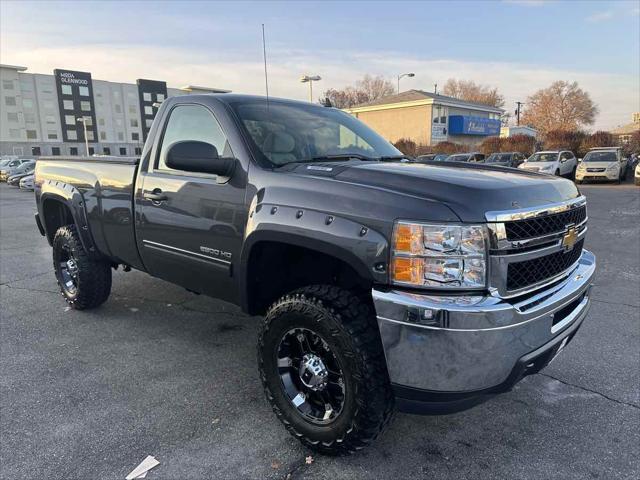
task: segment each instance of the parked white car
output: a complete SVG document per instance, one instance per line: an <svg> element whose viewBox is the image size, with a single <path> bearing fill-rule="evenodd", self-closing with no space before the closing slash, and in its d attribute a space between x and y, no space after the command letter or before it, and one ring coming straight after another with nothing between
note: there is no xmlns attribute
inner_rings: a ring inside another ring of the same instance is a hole
<svg viewBox="0 0 640 480"><path fill-rule="evenodd" d="M576 183L581 183L584 181L596 180L615 181L619 183L626 178L628 161L620 148L614 147L608 148L594 148L589 150L578 167L576 174Z"/></svg>
<svg viewBox="0 0 640 480"><path fill-rule="evenodd" d="M20 189L29 190L34 190L34 175L32 174L22 178L19 183L19 185Z"/></svg>
<svg viewBox="0 0 640 480"><path fill-rule="evenodd" d="M549 174L559 176L565 176L573 178L578 164L576 157L571 151L544 151L535 153L517 167L526 170Z"/></svg>
<svg viewBox="0 0 640 480"><path fill-rule="evenodd" d="M640 186L640 163L639 163L636 165L634 178L635 184L635 185Z"/></svg>

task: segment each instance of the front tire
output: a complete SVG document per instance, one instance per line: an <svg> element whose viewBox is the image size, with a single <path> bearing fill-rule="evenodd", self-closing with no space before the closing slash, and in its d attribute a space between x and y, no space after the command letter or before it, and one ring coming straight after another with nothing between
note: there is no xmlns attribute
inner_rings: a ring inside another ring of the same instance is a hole
<svg viewBox="0 0 640 480"><path fill-rule="evenodd" d="M258 359L260 375L267 398L277 416L291 434L309 448L324 454L335 455L350 454L367 446L382 432L392 418L394 403L381 342L372 306L352 292L333 286L311 286L300 289L282 297L270 307L263 323L258 342Z"/></svg>
<svg viewBox="0 0 640 480"><path fill-rule="evenodd" d="M111 266L108 262L91 259L87 254L83 247L76 229L75 225L67 225L59 228L56 232L53 242L53 261L56 278L62 295L70 306L75 309L80 310L95 308L105 302L109 296L112 282Z"/></svg>

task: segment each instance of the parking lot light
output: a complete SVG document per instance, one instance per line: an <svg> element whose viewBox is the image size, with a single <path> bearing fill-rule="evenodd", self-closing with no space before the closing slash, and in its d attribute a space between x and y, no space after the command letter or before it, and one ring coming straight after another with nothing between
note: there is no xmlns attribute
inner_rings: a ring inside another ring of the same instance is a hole
<svg viewBox="0 0 640 480"><path fill-rule="evenodd" d="M397 92L399 95L400 91L400 79L406 76L407 77L413 77L416 75L413 73L404 73L397 76Z"/></svg>
<svg viewBox="0 0 640 480"><path fill-rule="evenodd" d="M301 84L302 83L309 83L309 101L313 103L313 88L312 86L314 81L318 81L322 78L318 75L308 76L310 75L303 75L300 79Z"/></svg>

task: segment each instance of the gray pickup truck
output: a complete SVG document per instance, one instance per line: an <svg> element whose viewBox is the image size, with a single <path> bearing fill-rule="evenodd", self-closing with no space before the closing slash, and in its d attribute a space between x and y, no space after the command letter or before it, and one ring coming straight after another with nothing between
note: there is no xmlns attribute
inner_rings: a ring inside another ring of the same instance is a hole
<svg viewBox="0 0 640 480"><path fill-rule="evenodd" d="M573 338L588 312L595 256L583 248L587 227L586 201L571 181L535 173L475 164L413 163L372 130L341 110L301 102L231 94L186 96L165 100L156 117L140 158L41 158L35 171L36 223L53 248L53 267L64 298L76 310L98 307L109 297L113 268L136 269L191 290L237 304L248 314L264 316L258 340L259 374L273 411L291 433L309 447L327 454L346 454L365 447L385 428L396 409L412 413L445 413L464 409L510 388L524 376L540 371Z"/></svg>

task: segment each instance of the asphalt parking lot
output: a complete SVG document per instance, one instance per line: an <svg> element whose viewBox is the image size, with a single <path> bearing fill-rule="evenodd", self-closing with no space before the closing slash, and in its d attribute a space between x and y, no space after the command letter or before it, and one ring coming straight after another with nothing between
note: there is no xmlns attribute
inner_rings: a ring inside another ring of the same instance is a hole
<svg viewBox="0 0 640 480"><path fill-rule="evenodd" d="M97 310L85 312L70 311L58 292L51 265L51 250L33 222L34 194L0 184L0 477L4 479L122 479L149 454L162 463L148 474L147 479L262 478L340 479L344 478L515 479L545 478L582 479L640 479L640 189L628 182L623 185L587 185L580 188L588 196L590 223L587 247L597 254L599 265L591 313L575 340L543 373L526 378L514 390L466 412L438 417L398 415L389 430L369 449L348 458L312 456L284 430L266 403L258 378L255 359L256 319L243 315L233 306L188 292L138 272L115 272L111 299Z"/></svg>

